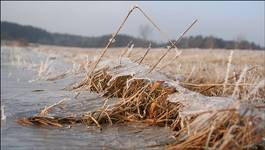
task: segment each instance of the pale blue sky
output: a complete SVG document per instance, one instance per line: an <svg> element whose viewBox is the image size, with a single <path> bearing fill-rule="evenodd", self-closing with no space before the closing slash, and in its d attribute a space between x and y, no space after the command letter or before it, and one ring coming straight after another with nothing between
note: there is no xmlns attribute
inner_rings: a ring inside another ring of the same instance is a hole
<svg viewBox="0 0 265 150"><path fill-rule="evenodd" d="M213 35L228 40L233 40L239 37L249 40L264 46L264 20L265 16L264 11L265 4L264 1L248 2L231 2L227 1L213 2L208 1L200 2L182 2L172 1L164 2L160 1L150 2L132 2L128 1L124 2L116 1L118 2L80 2L35 2L31 1L27 2L1 1L1 20L16 22L21 24L37 26L52 32L68 33L87 36L95 36L112 33L114 32L125 16L132 5L136 4L146 11L161 28L173 38L176 38L194 19L198 19L199 21L187 35ZM140 24L146 24L147 22L140 14L139 12L134 12L125 25L125 27L121 32L136 36L139 36L138 28ZM155 30L149 38L158 41L162 40Z"/></svg>

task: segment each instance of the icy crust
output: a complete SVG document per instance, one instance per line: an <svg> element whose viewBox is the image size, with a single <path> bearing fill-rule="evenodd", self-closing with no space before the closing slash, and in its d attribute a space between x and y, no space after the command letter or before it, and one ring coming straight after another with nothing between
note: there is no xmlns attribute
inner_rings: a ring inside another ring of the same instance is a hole
<svg viewBox="0 0 265 150"><path fill-rule="evenodd" d="M145 65L140 65L134 62L127 58L123 58L119 60L104 60L99 63L97 69L107 68L107 73L112 77L109 83L117 78L123 76L127 76L129 75L133 77L127 81L127 86L129 86L130 82L134 80L140 80L142 79L150 82L157 81L164 81L165 86L174 87L178 91L168 96L167 100L173 103L180 103L184 106L179 114L183 118L188 118L195 115L201 114L207 119L212 114L219 111L227 111L231 110L236 111L243 116L254 116L262 120L263 124L265 123L265 112L263 112L254 107L254 105L250 104L247 105L242 102L238 101L232 97L208 97L198 93L189 90L179 85L177 81L174 81L163 74L159 72L155 71L149 74L150 67ZM199 119L201 123L202 119ZM205 117L206 114L208 117Z"/></svg>
<svg viewBox="0 0 265 150"><path fill-rule="evenodd" d="M69 117L81 117L86 113L92 112L98 110L96 109L100 109L105 103L105 105L110 107L115 104L116 98L110 98L106 100L103 97L99 96L103 94L101 93L96 93L85 91L83 91L78 94L78 97L75 97L73 94L68 97L70 98L65 98L61 100L63 102L58 105L55 106L57 107L52 107L50 112L49 112L48 116L52 116Z"/></svg>
<svg viewBox="0 0 265 150"><path fill-rule="evenodd" d="M169 95L168 99L169 101L174 103L178 102L184 105L185 106L180 114L184 116L197 114L206 112L215 111L232 108L235 107L236 103L235 100L229 97L210 97L204 96L198 93L192 92L188 92L190 93L176 93Z"/></svg>
<svg viewBox="0 0 265 150"><path fill-rule="evenodd" d="M133 77L127 81L127 86L132 80L139 79L143 79L151 82L154 81L165 81L166 86L177 88L176 89L178 92L169 95L168 100L173 103L180 103L184 105L181 115L191 115L200 113L208 111L214 111L228 108L234 106L235 100L229 97L208 97L198 93L189 90L179 85L178 82L173 81L163 74L156 71L149 73L150 68L147 66L138 64L133 62L129 59L121 59L121 61L117 60L108 60L102 61L99 65L100 70L103 66L108 66L107 73L112 77L109 82L113 81L118 77L129 75Z"/></svg>
<svg viewBox="0 0 265 150"><path fill-rule="evenodd" d="M237 100L232 97L209 97L202 95L202 94L191 91L181 86L176 82L171 82L167 84L174 86L178 92L172 94L168 96L167 100L168 100L173 103L180 103L184 106L179 114L183 119L187 119L191 117L192 116L200 114L194 121L196 125L197 126L201 126L206 123L207 124L208 119L212 116L211 114L222 111L237 111L238 115L254 118L255 123L254 121L253 123L259 127L257 128L264 129L265 129L265 109L263 108L259 108L255 107L255 104L249 103L242 101Z"/></svg>
<svg viewBox="0 0 265 150"><path fill-rule="evenodd" d="M112 77L111 81L116 79L117 77L130 75L131 76L136 79L145 79L151 81L155 81L159 80L166 81L171 81L167 76L159 72L155 71L149 73L150 69L149 66L145 65L139 65L138 63L134 62L133 62L128 58L121 58L123 59L109 60L104 60L99 63L97 69L98 67L98 70L103 68L108 67L107 73L112 76Z"/></svg>

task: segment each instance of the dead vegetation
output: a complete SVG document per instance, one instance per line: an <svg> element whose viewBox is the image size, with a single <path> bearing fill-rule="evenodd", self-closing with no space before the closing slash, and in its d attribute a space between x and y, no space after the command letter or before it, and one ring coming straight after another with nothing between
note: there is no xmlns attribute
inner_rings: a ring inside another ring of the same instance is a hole
<svg viewBox="0 0 265 150"><path fill-rule="evenodd" d="M180 114L186 106L180 102L172 102L168 100L169 95L176 94L183 91L178 91L177 88L164 81L156 80L151 81L141 78L135 78L130 75L122 75L115 77L111 75L115 71L123 66L115 66L113 71L108 70L111 68L102 68L96 71L74 87L74 89L81 88L85 88L91 91L99 93L103 96L108 98L113 97L117 98L116 103L111 106L104 105L98 110L91 112L84 112L81 117L69 117L49 116L48 113L52 107L59 105L62 101L45 108L41 112L41 113L35 116L18 120L19 124L29 125L63 127L65 125L80 123L88 125L95 125L100 128L104 125L108 124L109 125L130 122L143 122L150 125L165 126L170 126L172 130L177 131L176 138L176 142L168 145L168 149L202 149L206 148L217 149L240 149L251 148L251 146L261 140L264 135L264 129L260 125L262 122L259 117L252 114L247 107L241 115L238 108L217 109L213 111L199 113L195 113L190 116L184 116ZM254 105L254 109L264 109L264 106L259 107Z"/></svg>
<svg viewBox="0 0 265 150"><path fill-rule="evenodd" d="M104 125L109 125L127 122L144 122L150 125L165 126L170 126L172 130L177 131L175 136L176 140L165 147L169 149L253 149L257 143L261 141L265 134L263 125L264 121L262 114L265 108L264 103L257 102L256 99L265 99L264 71L262 68L255 66L243 68L242 70L234 71L239 68L230 68L233 61L233 51L229 56L227 61L223 65L227 67L222 69L224 76L220 78L216 81L214 74L207 72L201 68L196 68L189 71L189 74L185 74L183 79L177 80L168 77L164 78L163 74L157 72L159 65L168 54L172 48L176 48L176 43L171 42L167 51L155 59L151 66L141 68L150 50L150 46L141 56L136 59L132 58L135 62L124 63L121 57L120 60L112 60L112 63L103 63L102 60L106 54L108 49L130 14L135 9L139 9L142 14L160 31L161 35L166 36L154 22L138 7L133 7L124 20L105 48L93 63L92 67L88 72L84 80L72 87L72 90L85 89L98 93L102 96L108 98L116 98L116 102L112 105L104 105L96 111L90 112L89 110L78 117L66 116L53 116L48 114L53 107L57 107L61 102L55 104L44 108L41 113L31 117L19 119L18 123L25 125L47 126L62 127L65 125L81 123L88 125L97 125L100 129ZM210 104L217 99L213 96L224 96L233 102L228 107L222 106L215 107L213 104L211 109L204 111L204 106L199 104L206 102ZM186 100L181 98L174 101L170 100L169 97L175 97L178 95L192 95ZM198 104L186 104L190 101L198 101ZM174 61L165 65L162 69L172 65ZM188 107L190 112L187 116L185 113ZM180 54L177 53L174 59L178 59ZM182 37L194 23L180 36ZM198 105L198 111L194 110L196 105ZM195 95L193 91L198 92ZM127 49L122 56L126 53ZM213 76L210 78L206 77Z"/></svg>

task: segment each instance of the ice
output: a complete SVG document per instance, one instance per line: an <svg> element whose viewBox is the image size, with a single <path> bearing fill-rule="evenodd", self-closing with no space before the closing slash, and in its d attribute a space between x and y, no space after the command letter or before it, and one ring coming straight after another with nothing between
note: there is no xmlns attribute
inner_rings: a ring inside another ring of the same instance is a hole
<svg viewBox="0 0 265 150"><path fill-rule="evenodd" d="M4 111L4 106L2 104L1 109L1 120L5 120L6 118Z"/></svg>

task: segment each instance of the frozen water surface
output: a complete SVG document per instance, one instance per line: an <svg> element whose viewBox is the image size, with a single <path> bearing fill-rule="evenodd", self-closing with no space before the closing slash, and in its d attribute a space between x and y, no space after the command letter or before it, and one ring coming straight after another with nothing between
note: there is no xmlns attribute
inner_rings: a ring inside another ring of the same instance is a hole
<svg viewBox="0 0 265 150"><path fill-rule="evenodd" d="M43 108L65 98L67 106L67 110L72 110L69 112L79 113L93 110L105 103L103 98L99 98L97 94L86 91L81 91L80 95L75 99L76 94L71 91L64 90L65 87L82 79L82 75L68 75L61 79L49 81L46 77L53 76L51 73L59 74L71 70L73 65L68 63L63 62L63 58L57 55L53 55L42 53L26 48L21 48L1 47L1 105L4 106L5 119L1 121L1 149L26 149L77 149L163 149L163 146L159 146L151 147L154 145L161 145L165 144L169 141L173 140L172 136L173 132L169 128L149 126L138 123L133 123L122 125L115 125L111 127L104 127L102 131L93 126L87 127L83 125L75 125L70 128L42 128L27 126L22 126L16 123L16 119L22 117L27 117L36 114ZM57 113L64 113L63 111ZM40 73L40 67L42 72Z"/></svg>

